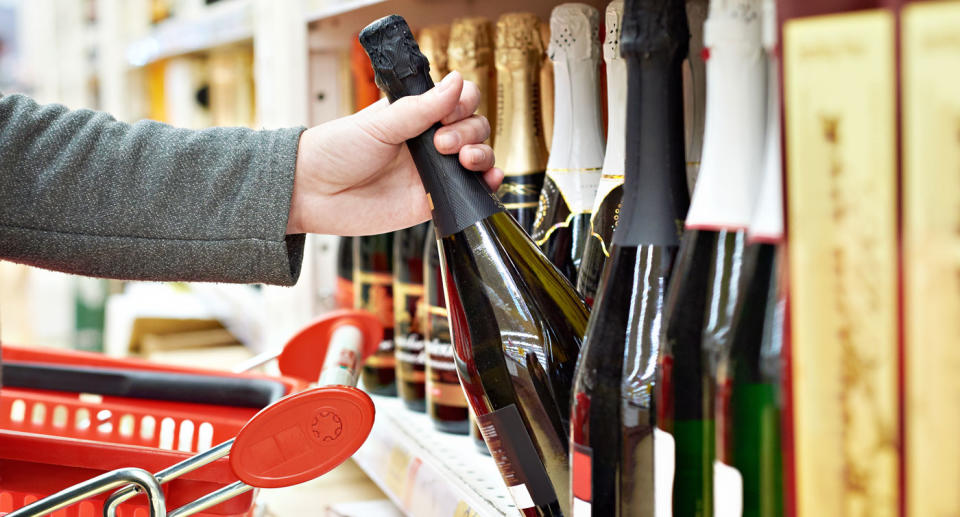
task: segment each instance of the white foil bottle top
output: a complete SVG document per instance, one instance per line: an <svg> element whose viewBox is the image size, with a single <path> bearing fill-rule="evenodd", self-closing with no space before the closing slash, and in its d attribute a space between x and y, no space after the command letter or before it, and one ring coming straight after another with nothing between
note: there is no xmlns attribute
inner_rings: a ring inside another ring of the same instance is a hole
<svg viewBox="0 0 960 517"><path fill-rule="evenodd" d="M758 200L752 216L748 238L752 242L781 243L783 236L782 176L779 89L779 82L777 70L777 36L775 4L774 0L763 0L763 21L764 45L768 58L767 117L763 164L763 178Z"/></svg>
<svg viewBox="0 0 960 517"><path fill-rule="evenodd" d="M686 222L688 229L727 230L746 229L750 223L762 172L765 120L766 60L761 46L760 0L714 0L710 5L709 15L704 24L704 42L708 55L706 63L707 80L706 117L702 162Z"/></svg>
<svg viewBox="0 0 960 517"><path fill-rule="evenodd" d="M599 38L599 13L594 7L580 3L566 3L553 8L550 21L551 39L547 52L554 65L554 128L550 155L547 165L547 172L559 189L573 214L590 212L597 189L604 153L604 143L599 85L599 63L601 52Z"/></svg>

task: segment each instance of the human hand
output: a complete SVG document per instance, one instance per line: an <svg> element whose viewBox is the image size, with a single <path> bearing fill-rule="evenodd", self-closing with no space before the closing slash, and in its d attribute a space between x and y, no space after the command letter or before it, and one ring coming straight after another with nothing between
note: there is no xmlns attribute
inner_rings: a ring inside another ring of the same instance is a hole
<svg viewBox="0 0 960 517"><path fill-rule="evenodd" d="M459 160L467 169L483 173L484 179L494 191L503 179L503 172L495 168L492 148L482 143L490 135L490 124L484 117L473 115L480 102L480 92L474 83L464 82L458 72L452 72L434 88L421 95L401 98L391 105L382 100L357 113L305 130L300 139L287 233L319 233L341 235L364 235L388 232L412 226L431 218L426 194L413 161L404 141L422 133L438 121L445 125L435 133L434 144L442 154L459 154Z"/></svg>

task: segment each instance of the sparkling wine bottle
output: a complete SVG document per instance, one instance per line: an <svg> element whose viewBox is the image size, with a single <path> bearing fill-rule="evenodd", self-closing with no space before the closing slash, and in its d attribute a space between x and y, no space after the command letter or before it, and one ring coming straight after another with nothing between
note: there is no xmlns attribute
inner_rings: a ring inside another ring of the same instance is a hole
<svg viewBox="0 0 960 517"><path fill-rule="evenodd" d="M551 37L548 54L554 65L554 121L553 142L531 236L549 258L571 281L575 282L589 228L590 211L600 177L604 148L599 89L600 44L598 39L599 15L596 9L585 4L569 3L554 7L551 17Z"/></svg>
<svg viewBox="0 0 960 517"><path fill-rule="evenodd" d="M456 18L451 26L448 50L448 66L451 71L457 70L463 78L476 84L480 92L480 101L476 114L486 117L494 133L496 118L492 116L495 108L492 92L495 76L495 69L493 61L493 25L487 18L480 17Z"/></svg>
<svg viewBox="0 0 960 517"><path fill-rule="evenodd" d="M353 260L354 266L353 284L355 308L365 310L377 316L384 328L383 340L377 352L368 357L363 366L361 376L365 389L371 393L382 395L396 395L396 382L394 348L393 255L393 233L354 238Z"/></svg>
<svg viewBox="0 0 960 517"><path fill-rule="evenodd" d="M594 307L577 370L573 394L571 445L573 515L658 517L671 515L670 487L673 477L673 438L658 428L654 393L659 381L657 372L664 304L680 242L681 223L690 204L684 165L682 63L687 51L688 30L682 0L626 0L620 45L627 65L628 80L624 206L604 270L602 288Z"/></svg>
<svg viewBox="0 0 960 517"><path fill-rule="evenodd" d="M539 20L535 15L526 13L511 13L500 16L496 26L495 59L497 74L497 110L494 149L498 165L504 172L505 178L497 193L508 211L527 233L532 230L540 193L543 185L547 156L543 130L540 97L540 71L544 54L539 35Z"/></svg>
<svg viewBox="0 0 960 517"><path fill-rule="evenodd" d="M454 353L444 292L439 248L434 237L435 231L433 224L429 222L430 226L423 250L424 262L424 285L426 308L424 312L425 321L424 326L427 340L426 387L427 411L435 427L441 431L459 434L468 434L468 406L457 374Z"/></svg>
<svg viewBox="0 0 960 517"><path fill-rule="evenodd" d="M778 71L776 64L776 20L773 0L763 0L763 35L767 58L767 116L763 163L763 177L756 207L753 211L742 261L740 285L741 301L732 325L728 345L720 353L715 382L716 461L714 469L714 516L777 517L784 515L783 494L783 465L781 448L782 382L783 364L782 349L786 298L783 262L785 251L783 241Z"/></svg>
<svg viewBox="0 0 960 517"><path fill-rule="evenodd" d="M394 333L397 389L398 395L408 408L415 411L425 411L425 370L426 356L423 321L424 274L423 254L424 242L431 239L428 233L429 228L427 222L394 233L393 266Z"/></svg>
<svg viewBox="0 0 960 517"><path fill-rule="evenodd" d="M664 375L662 407L665 417L660 424L676 439L676 472L674 484L674 513L679 516L707 516L713 513L713 483L715 432L713 395L718 357L729 346L732 320L737 308L746 234L760 181L765 117L765 62L760 39L760 0L718 0L711 3L708 17L704 25L704 43L709 52L707 62L707 107L702 162L692 200L679 260L677 281L670 288L664 352L662 356Z"/></svg>
<svg viewBox="0 0 960 517"><path fill-rule="evenodd" d="M453 332L458 373L485 440L517 506L524 515L568 515L569 466L568 461L569 399L574 367L589 311L567 279L553 266L477 174L466 171L455 156L438 154L432 140L439 123L407 143L426 189L442 253L445 293ZM393 15L375 22L362 31L360 38L375 67L378 82L390 100L427 91L434 85L427 74L427 65L402 17Z"/></svg>
<svg viewBox="0 0 960 517"><path fill-rule="evenodd" d="M626 64L620 54L620 32L623 9L623 0L614 0L607 6L605 24L606 31L603 49L606 71L608 118L606 146L598 188L591 211L590 228L590 238L586 241L577 279L577 288L590 305L594 301L604 264L609 254L613 233L619 218L623 193L622 187L624 176L625 149L626 99L627 89Z"/></svg>

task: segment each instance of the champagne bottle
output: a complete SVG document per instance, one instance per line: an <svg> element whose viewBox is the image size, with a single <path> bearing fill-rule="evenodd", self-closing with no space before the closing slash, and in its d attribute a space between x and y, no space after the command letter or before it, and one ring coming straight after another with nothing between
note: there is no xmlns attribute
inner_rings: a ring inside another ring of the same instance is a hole
<svg viewBox="0 0 960 517"><path fill-rule="evenodd" d="M491 91L494 77L492 24L488 19L480 17L456 18L451 25L450 42L448 48L448 63L449 69L459 71L464 79L472 82L478 86L481 98L476 114L486 117L494 129L495 118L491 116L494 109Z"/></svg>
<svg viewBox="0 0 960 517"><path fill-rule="evenodd" d="M573 396L571 441L572 489L574 515L650 517L670 514L670 483L672 479L673 448L671 436L658 429L654 391L658 383L657 360L660 346L664 304L680 242L681 223L690 204L684 165L682 63L686 54L688 33L682 0L629 0L625 2L620 43L628 74L625 179L623 216L613 235L612 245L576 372Z"/></svg>
<svg viewBox="0 0 960 517"><path fill-rule="evenodd" d="M467 403L457 375L447 310L444 293L439 248L434 237L435 231L433 224L429 223L430 227L424 242L423 255L423 275L426 307L424 325L427 343L426 384L427 411L435 427L441 431L459 434L468 434L468 414Z"/></svg>
<svg viewBox="0 0 960 517"><path fill-rule="evenodd" d="M550 263L479 176L463 169L456 156L440 155L431 141L439 124L407 142L426 189L442 251L441 262L459 376L487 444L520 511L526 515L568 515L568 461L569 397L574 366L589 312L567 279ZM392 101L405 95L423 93L433 86L426 71L427 65L402 17L392 15L371 24L361 32L361 40L375 64L378 82Z"/></svg>
<svg viewBox="0 0 960 517"><path fill-rule="evenodd" d="M710 51L704 52L704 22L708 12L709 0L686 0L686 7L689 27L691 34L687 59L684 65L685 115L687 174L688 184L692 192L700 168L704 134L706 94L706 74L705 57Z"/></svg>
<svg viewBox="0 0 960 517"><path fill-rule="evenodd" d="M620 54L620 34L624 0L614 0L606 7L606 31L603 49L606 66L606 79L608 114L606 148L603 160L601 176L591 212L590 227L590 238L586 241L577 279L577 289L585 298L588 304L593 304L604 264L608 256L613 233L618 221L621 208L625 155L626 98L627 92L626 65Z"/></svg>
<svg viewBox="0 0 960 517"><path fill-rule="evenodd" d="M478 452L487 456L491 455L489 448L488 448L475 418L471 413L470 420L470 438Z"/></svg>
<svg viewBox="0 0 960 517"><path fill-rule="evenodd" d="M677 516L707 516L713 513L713 483L715 432L713 393L718 357L729 344L731 325L740 297L738 292L746 235L762 169L765 86L764 62L761 44L759 0L718 0L711 3L708 17L704 25L704 43L709 52L707 62L707 107L702 162L686 222L678 269L682 275L672 285L667 307L668 313L663 361L665 375L662 405L664 412L663 428L673 434L677 444L676 469L674 484L674 511Z"/></svg>
<svg viewBox="0 0 960 517"><path fill-rule="evenodd" d="M424 272L423 253L425 241L432 240L427 232L429 228L426 222L394 233L393 264L394 333L397 388L397 393L408 409L421 412L425 411L426 357L423 322Z"/></svg>
<svg viewBox="0 0 960 517"><path fill-rule="evenodd" d="M495 57L497 73L497 116L494 149L498 165L504 172L505 178L497 193L507 209L525 231L530 232L535 218L539 195L543 184L547 155L544 138L540 100L540 70L544 53L540 40L537 17L527 13L511 13L500 16L496 26Z"/></svg>
<svg viewBox="0 0 960 517"><path fill-rule="evenodd" d="M585 4L569 3L554 7L551 17L551 40L548 54L554 65L554 112L553 151L550 155L531 236L549 258L571 281L575 282L586 239L589 234L590 208L596 193L603 160L604 145L599 92L599 70L600 48L598 39L599 17L597 10Z"/></svg>
<svg viewBox="0 0 960 517"><path fill-rule="evenodd" d="M353 281L355 308L365 310L377 316L384 328L383 340L378 350L365 361L361 375L364 387L368 392L380 395L396 395L396 384L394 346L393 257L393 233L355 237L353 257L354 269Z"/></svg>
<svg viewBox="0 0 960 517"><path fill-rule="evenodd" d="M784 399L781 392L783 368L782 361L783 329L786 299L783 262L785 250L783 242L778 68L776 64L776 20L773 0L763 0L762 28L767 58L767 116L761 188L748 233L747 246L743 253L741 284L742 299L733 323L729 346L721 355L717 369L715 415L717 432L714 486L715 515L730 515L730 509L742 508L743 517L779 517L784 515L783 494L783 463L781 449L781 417Z"/></svg>
<svg viewBox="0 0 960 517"><path fill-rule="evenodd" d="M354 237L341 237L338 244L337 261L337 275L335 293L335 301L337 308L354 308L353 273L353 257Z"/></svg>

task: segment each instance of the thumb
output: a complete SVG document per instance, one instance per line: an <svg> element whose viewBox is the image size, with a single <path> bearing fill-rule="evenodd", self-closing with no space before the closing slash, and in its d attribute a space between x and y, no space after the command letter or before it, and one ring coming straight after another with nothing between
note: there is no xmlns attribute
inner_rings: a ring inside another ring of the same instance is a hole
<svg viewBox="0 0 960 517"><path fill-rule="evenodd" d="M380 139L391 144L399 144L420 134L455 110L463 88L463 80L458 72L451 72L435 87L420 95L403 97L385 108L372 113L370 124Z"/></svg>

